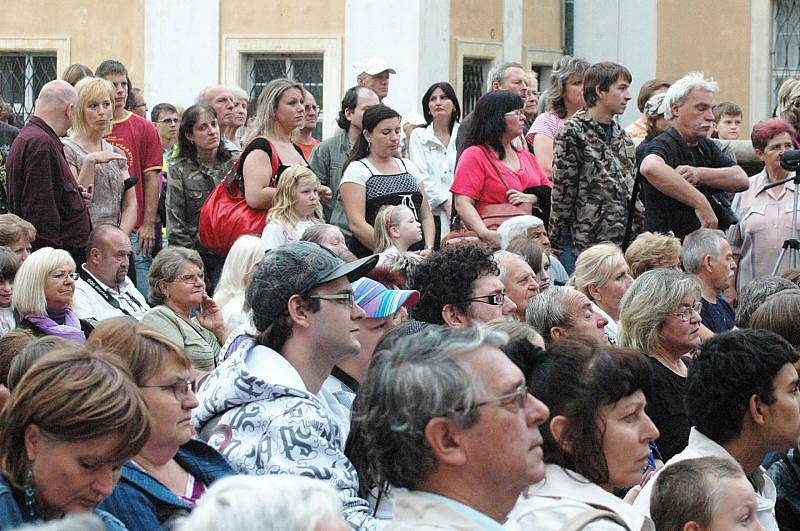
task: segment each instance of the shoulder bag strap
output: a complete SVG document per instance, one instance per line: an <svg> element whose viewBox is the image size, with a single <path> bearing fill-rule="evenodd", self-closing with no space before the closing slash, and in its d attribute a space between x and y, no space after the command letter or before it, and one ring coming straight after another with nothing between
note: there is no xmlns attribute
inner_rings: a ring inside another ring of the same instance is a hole
<svg viewBox="0 0 800 531"><path fill-rule="evenodd" d="M636 202L638 198L639 192L642 186L642 174L638 171L637 171L631 196L628 205L628 211L625 232L622 247L623 252L625 251L630 243L630 240L632 236L632 226L636 208Z"/></svg>
<svg viewBox="0 0 800 531"><path fill-rule="evenodd" d="M488 150L485 146L480 146L492 166L494 170L497 175L501 180L507 191L510 189L505 179L494 162Z"/></svg>

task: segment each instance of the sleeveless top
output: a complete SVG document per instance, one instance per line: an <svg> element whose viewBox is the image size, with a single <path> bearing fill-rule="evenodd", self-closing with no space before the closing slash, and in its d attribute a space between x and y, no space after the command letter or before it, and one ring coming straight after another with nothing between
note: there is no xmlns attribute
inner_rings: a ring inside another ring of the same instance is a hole
<svg viewBox="0 0 800 531"><path fill-rule="evenodd" d="M365 219L369 225L374 226L375 219L380 208L387 205L403 205L408 207L414 214L416 221L422 222L422 213L421 209L423 197L415 177L407 171L405 163L402 159L399 159L403 167L404 172L393 174L375 174L370 166L362 160L355 161L365 166L370 173L365 185L366 190ZM374 254L353 236L349 243L350 250L358 257L363 257ZM424 248L424 242L420 241L408 250L413 251Z"/></svg>

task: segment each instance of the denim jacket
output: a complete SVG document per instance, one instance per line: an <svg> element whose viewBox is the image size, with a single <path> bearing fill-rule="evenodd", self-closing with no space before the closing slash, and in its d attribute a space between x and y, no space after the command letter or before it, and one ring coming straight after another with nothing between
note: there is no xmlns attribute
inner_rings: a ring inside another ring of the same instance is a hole
<svg viewBox="0 0 800 531"><path fill-rule="evenodd" d="M121 520L130 529L144 530L161 529L168 521L191 511L193 507L176 495L167 487L140 468L129 462L124 465L121 478L111 496L102 503L101 507ZM218 479L235 473L225 459L215 450L201 441L191 440L180 447L175 457L176 462L205 486L209 486Z"/></svg>
<svg viewBox="0 0 800 531"><path fill-rule="evenodd" d="M36 521L27 517L27 511L19 506L11 488L6 479L0 474L0 529L4 530L17 528ZM103 523L107 531L124 531L128 529L122 522L110 514L97 508L94 513Z"/></svg>

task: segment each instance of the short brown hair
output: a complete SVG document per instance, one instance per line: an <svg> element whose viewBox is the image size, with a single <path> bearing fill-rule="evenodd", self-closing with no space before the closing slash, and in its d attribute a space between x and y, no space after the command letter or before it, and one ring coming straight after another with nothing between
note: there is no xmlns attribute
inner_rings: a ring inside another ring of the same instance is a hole
<svg viewBox="0 0 800 531"><path fill-rule="evenodd" d="M8 386L7 380L12 361L24 346L35 339L32 332L26 329L17 329L11 331L0 338L0 384Z"/></svg>
<svg viewBox="0 0 800 531"><path fill-rule="evenodd" d="M640 89L637 99L637 106L640 112L644 113L644 108L649 99L660 89L667 89L670 87L670 83L664 80L658 79L654 79L644 82Z"/></svg>
<svg viewBox="0 0 800 531"><path fill-rule="evenodd" d="M769 330L783 337L796 349L800 349L800 290L789 289L781 291L769 296L758 308L753 314L750 321L750 329L756 329Z"/></svg>
<svg viewBox="0 0 800 531"><path fill-rule="evenodd" d="M66 442L86 441L109 435L119 435L119 440L108 459L124 461L139 453L149 437L149 415L144 401L123 362L116 355L100 352L89 352L81 345L52 352L34 364L15 388L0 415L0 470L11 485L19 489L23 488L25 471L30 467L23 437L29 425L35 425L56 440Z"/></svg>
<svg viewBox="0 0 800 531"><path fill-rule="evenodd" d="M671 232L665 234L649 232L643 232L631 243L625 253L625 257L630 269L629 273L634 279L643 273L650 270L668 266L676 260L680 263L682 256L682 248L680 240Z"/></svg>
<svg viewBox="0 0 800 531"><path fill-rule="evenodd" d="M89 350L104 350L116 354L126 363L137 385L142 386L154 375L160 372L168 362L173 361L185 369L191 369L191 362L186 353L173 344L161 334L130 317L118 317L105 320L95 328L88 340L86 345Z"/></svg>
<svg viewBox="0 0 800 531"><path fill-rule="evenodd" d="M623 78L629 83L633 80L629 70L625 67L616 63L610 62L600 62L592 65L584 72L584 84L583 88L585 101L587 107L592 107L596 105L598 96L597 96L596 88L603 92L609 91L611 87L618 79Z"/></svg>
<svg viewBox="0 0 800 531"><path fill-rule="evenodd" d="M27 238L31 243L36 239L37 232L34 226L27 221L14 214L9 213L0 215L0 246L9 246L13 244L23 237Z"/></svg>

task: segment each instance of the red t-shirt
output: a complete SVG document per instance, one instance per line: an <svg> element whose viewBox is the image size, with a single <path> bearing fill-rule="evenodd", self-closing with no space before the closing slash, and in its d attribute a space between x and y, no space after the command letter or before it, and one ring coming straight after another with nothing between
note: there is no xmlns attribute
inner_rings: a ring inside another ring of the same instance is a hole
<svg viewBox="0 0 800 531"><path fill-rule="evenodd" d="M112 132L105 138L108 142L122 150L127 157L129 174L138 178L135 188L138 210L136 228L140 226L143 220L144 204L143 184L144 184L144 172L155 170L161 172L163 164L163 157L160 138L155 125L147 120L135 114L128 112L127 116L118 121L113 121Z"/></svg>
<svg viewBox="0 0 800 531"><path fill-rule="evenodd" d="M462 152L457 164L453 183L450 189L453 193L467 196L478 202L493 204L507 203L506 188L494 169L484 150L481 146L471 146ZM534 156L526 150L515 150L520 162L520 170L513 170L499 161L493 150L487 149L488 153L503 176L511 189L522 191L528 188L544 185L552 188L552 183L545 175Z"/></svg>

